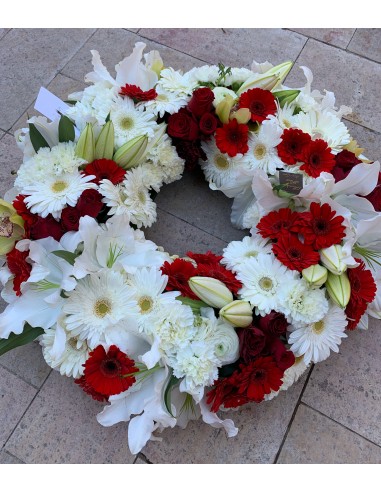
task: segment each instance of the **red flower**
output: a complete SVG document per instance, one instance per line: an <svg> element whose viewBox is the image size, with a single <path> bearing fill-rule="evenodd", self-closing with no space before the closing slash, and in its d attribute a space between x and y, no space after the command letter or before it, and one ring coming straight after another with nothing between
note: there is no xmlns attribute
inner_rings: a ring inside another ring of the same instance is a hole
<svg viewBox="0 0 381 492"><path fill-rule="evenodd" d="M365 312L369 303L371 303L374 299L377 291L377 287L372 274L368 269L365 269L365 264L363 260L357 259L356 260L359 266L355 268L351 268L347 270L348 277L351 287L351 293L350 300L345 310L348 321L347 329L354 330L358 324L362 316Z"/></svg>
<svg viewBox="0 0 381 492"><path fill-rule="evenodd" d="M345 228L342 224L344 219L335 213L328 204L319 205L321 204L314 202L310 205L311 220L305 223L300 227L299 231L304 237L305 244L311 245L316 250L329 247L335 244L339 244L345 235Z"/></svg>
<svg viewBox="0 0 381 492"><path fill-rule="evenodd" d="M189 261L182 259L176 259L171 263L165 262L161 268L162 273L168 276L168 282L166 288L167 291L180 291L182 296L198 300L198 297L193 293L189 287L188 282L189 278L197 275L197 270L193 264Z"/></svg>
<svg viewBox="0 0 381 492"><path fill-rule="evenodd" d="M299 129L285 129L282 135L282 142L277 146L278 154L282 161L287 164L292 165L296 164L297 162L301 160L302 153L305 147L311 142L311 138L309 134L305 133Z"/></svg>
<svg viewBox="0 0 381 492"><path fill-rule="evenodd" d="M79 227L79 222L81 215L79 211L76 207L67 206L67 207L62 210L61 217L61 221L63 228L64 226L65 231L78 231Z"/></svg>
<svg viewBox="0 0 381 492"><path fill-rule="evenodd" d="M205 114L210 112L212 108L212 103L214 99L214 94L211 89L206 87L202 87L194 91L190 100L188 104L188 108L198 119Z"/></svg>
<svg viewBox="0 0 381 492"><path fill-rule="evenodd" d="M279 336L285 334L289 324L286 319L284 315L275 311L271 311L270 313L264 316L259 318L259 328L264 332L272 335Z"/></svg>
<svg viewBox="0 0 381 492"><path fill-rule="evenodd" d="M30 211L24 201L26 197L25 195L19 195L14 199L13 204L13 206L17 212L17 214L21 216L26 224L31 225L37 221L38 217L38 216L30 212Z"/></svg>
<svg viewBox="0 0 381 492"><path fill-rule="evenodd" d="M178 113L173 114L169 116L168 122L167 133L172 137L178 138L184 140L190 141L194 141L198 139L199 135L199 128L198 123L189 111L185 108L181 108Z"/></svg>
<svg viewBox="0 0 381 492"><path fill-rule="evenodd" d="M204 113L199 122L199 126L200 130L203 134L208 136L213 134L216 130L217 129L218 121L214 115L210 113Z"/></svg>
<svg viewBox="0 0 381 492"><path fill-rule="evenodd" d="M270 353L272 354L277 365L282 371L284 371L293 365L295 361L295 357L292 351L287 350L284 344L279 338L274 338L271 343L270 348Z"/></svg>
<svg viewBox="0 0 381 492"><path fill-rule="evenodd" d="M59 241L64 233L65 232L62 226L61 222L56 221L50 213L46 218L43 218L38 216L36 221L30 227L30 238L35 240L45 238L51 236L57 241Z"/></svg>
<svg viewBox="0 0 381 492"><path fill-rule="evenodd" d="M330 173L334 176L336 183L346 178L350 172L355 166L362 162L355 155L355 154L345 149L344 149L335 156L335 166Z"/></svg>
<svg viewBox="0 0 381 492"><path fill-rule="evenodd" d="M29 251L20 251L15 248L6 255L7 263L8 268L14 276L13 281L13 289L17 296L21 296L21 283L27 281L30 275L32 267L26 260L29 254Z"/></svg>
<svg viewBox="0 0 381 492"><path fill-rule="evenodd" d="M239 102L239 108L248 108L251 113L251 120L261 123L270 115L276 114L276 105L275 98L270 91L259 88L255 88L248 90L241 95Z"/></svg>
<svg viewBox="0 0 381 492"><path fill-rule="evenodd" d="M247 125L243 124L239 124L236 119L233 119L226 124L216 130L215 136L216 144L220 151L226 153L231 157L235 157L238 153L245 154L248 150L248 133L249 129Z"/></svg>
<svg viewBox="0 0 381 492"><path fill-rule="evenodd" d="M261 219L257 225L257 229L262 237L265 238L277 239L282 230L290 230L290 229L297 219L299 219L302 215L297 212L293 212L288 208L283 208L269 213Z"/></svg>
<svg viewBox="0 0 381 492"><path fill-rule="evenodd" d="M364 197L367 199L371 202L375 210L376 211L380 212L381 210L381 174L380 172L378 179L377 185L376 186L371 193Z"/></svg>
<svg viewBox="0 0 381 492"><path fill-rule="evenodd" d="M237 333L239 340L239 351L240 357L245 364L249 363L257 358L264 348L266 344L266 338L263 332L259 329L253 326L241 329L237 329Z"/></svg>
<svg viewBox="0 0 381 492"><path fill-rule="evenodd" d="M131 84L127 84L123 87L121 87L119 94L123 96L126 96L132 99L136 103L143 101L149 101L154 99L157 97L157 93L154 88L147 91L143 91L140 87Z"/></svg>
<svg viewBox="0 0 381 492"><path fill-rule="evenodd" d="M87 383L85 376L81 376L83 377L74 380L74 382L80 386L84 392L91 396L94 400L101 402L109 401L108 400L108 396L97 392Z"/></svg>
<svg viewBox="0 0 381 492"><path fill-rule="evenodd" d="M366 302L361 302L357 304L350 301L346 307L345 312L347 319L348 323L346 329L351 331L355 330L360 321L361 318L365 312L368 306Z"/></svg>
<svg viewBox="0 0 381 492"><path fill-rule="evenodd" d="M320 256L318 252L314 251L310 245L304 244L299 240L297 236L293 234L286 233L279 236L277 243L272 244L272 250L278 260L291 270L296 270L300 272L304 269L319 262Z"/></svg>
<svg viewBox="0 0 381 492"><path fill-rule="evenodd" d="M223 257L224 256L218 255L216 255L210 251L207 251L207 252L203 254L199 254L189 251L186 254L189 258L193 259L197 264L198 265L209 265L220 264L220 262Z"/></svg>
<svg viewBox="0 0 381 492"><path fill-rule="evenodd" d="M86 384L96 392L106 396L115 395L125 391L137 381L134 376L125 376L129 374L138 372L139 368L135 367L135 362L122 352L114 345L110 347L107 353L104 348L100 345L90 352L89 357L84 365L84 375Z"/></svg>
<svg viewBox="0 0 381 492"><path fill-rule="evenodd" d="M198 265L196 275L214 278L223 282L226 286L233 294L237 295L238 291L242 288L242 284L230 270L228 270L222 265L218 263L210 264L209 265L205 264Z"/></svg>
<svg viewBox="0 0 381 492"><path fill-rule="evenodd" d="M301 157L304 164L300 166L300 169L305 171L310 176L316 178L323 172L331 172L335 165L335 158L330 149L325 141L321 139L319 139L310 142L304 149Z"/></svg>
<svg viewBox="0 0 381 492"><path fill-rule="evenodd" d="M76 206L81 216L87 215L95 218L103 208L102 195L96 190L92 189L88 189L83 192L80 197L78 201Z"/></svg>
<svg viewBox="0 0 381 492"><path fill-rule="evenodd" d="M115 185L119 183L123 180L125 176L126 170L122 169L117 163L111 160L107 159L97 159L91 163L86 166L83 172L86 175L95 175L96 178L92 181L99 184L102 179L108 179Z"/></svg>
<svg viewBox="0 0 381 492"><path fill-rule="evenodd" d="M185 163L185 168L189 171L193 171L197 165L200 158L206 161L206 155L202 148L201 149L200 141L189 141L176 139L172 142L176 149L177 153L180 158L184 159Z"/></svg>

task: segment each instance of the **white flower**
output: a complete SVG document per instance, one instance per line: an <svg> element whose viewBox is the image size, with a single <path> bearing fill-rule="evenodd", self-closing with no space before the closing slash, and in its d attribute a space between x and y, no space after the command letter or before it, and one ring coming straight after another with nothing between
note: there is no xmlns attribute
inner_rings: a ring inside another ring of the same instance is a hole
<svg viewBox="0 0 381 492"><path fill-rule="evenodd" d="M178 155L175 148L171 144L170 140L168 138L164 138L159 144L156 151L157 155L158 163L161 169L163 182L166 184L168 184L181 178L184 170L185 161L181 158Z"/></svg>
<svg viewBox="0 0 381 492"><path fill-rule="evenodd" d="M242 265L238 268L237 279L243 283L243 286L238 293L240 297L250 302L255 308L256 314L264 315L270 313L271 310L278 310L279 303L278 296L279 291L282 285L288 283L293 280L294 274L289 270L272 255L260 253L255 257L251 257Z"/></svg>
<svg viewBox="0 0 381 492"><path fill-rule="evenodd" d="M115 332L136 332L136 318L139 313L137 303L133 298L134 290L127 284L122 274L111 270L104 270L79 280L75 290L70 293L64 304L63 312L67 315L65 321L67 326L67 330L71 332L72 336L76 336L81 340L86 340L90 348L94 349L98 344L111 344L115 342Z"/></svg>
<svg viewBox="0 0 381 492"><path fill-rule="evenodd" d="M325 289L317 289L309 288L307 282L303 279L286 280L282 279L282 285L278 294L279 307L289 322L296 326L303 324L315 323L321 320L328 311L329 305L325 295Z"/></svg>
<svg viewBox="0 0 381 492"><path fill-rule="evenodd" d="M240 241L232 241L223 251L223 256L221 263L227 266L227 268L233 271L237 271L237 267L241 267L246 263L249 258L258 256L258 254L262 253L266 254L271 252L271 244L266 244L268 243L267 239L264 239L258 235L253 236L246 236Z"/></svg>
<svg viewBox="0 0 381 492"><path fill-rule="evenodd" d="M303 356L306 366L311 362L315 363L320 362L328 358L331 350L335 352L339 351L338 347L341 343L341 339L348 337L344 332L347 325L347 320L344 310L337 306L331 303L328 311L324 317L318 321L307 325L293 326L289 326L290 333L288 341L295 356Z"/></svg>
<svg viewBox="0 0 381 492"><path fill-rule="evenodd" d="M183 95L181 95L168 91L164 90L159 84L155 89L157 93L157 97L155 99L142 103L142 104L146 109L148 111L156 116L164 117L165 113L173 114L179 111L179 109L186 106L188 102L187 98Z"/></svg>
<svg viewBox="0 0 381 492"><path fill-rule="evenodd" d="M255 229L258 223L263 215L263 211L257 201L254 198L251 203L247 208L242 216L242 220L241 227L245 229Z"/></svg>
<svg viewBox="0 0 381 492"><path fill-rule="evenodd" d="M130 214L130 221L138 227L150 227L156 220L156 205L151 198L147 187L143 183L144 175L140 167L131 170L126 173L126 176L122 184L123 193L125 197L124 202Z"/></svg>
<svg viewBox="0 0 381 492"><path fill-rule="evenodd" d="M205 83L209 82L215 83L219 76L219 71L218 66L214 65L208 66L210 65L204 65L204 66L192 68L187 74L190 79L194 81L197 85L201 82Z"/></svg>
<svg viewBox="0 0 381 492"><path fill-rule="evenodd" d="M252 132L250 134L248 143L249 149L245 156L248 160L252 168L265 170L269 174L274 175L277 168L283 168L284 164L278 156L276 147L281 141L282 129L277 124L275 120L264 120L257 134Z"/></svg>
<svg viewBox="0 0 381 492"><path fill-rule="evenodd" d="M191 73L189 72L183 75L180 71L176 71L172 68L166 68L161 71L159 81L157 87L161 87L167 91L176 93L180 96L187 96L191 95L193 91L198 85Z"/></svg>
<svg viewBox="0 0 381 492"><path fill-rule="evenodd" d="M282 378L283 383L278 391L271 390L271 392L265 395L264 400L268 401L272 399L279 394L280 391L284 391L290 388L301 376L307 370L308 366L305 364L303 356L295 357L295 361L293 365L287 369L285 371Z"/></svg>
<svg viewBox="0 0 381 492"><path fill-rule="evenodd" d="M89 182L95 177L91 175L89 176L82 175L78 172L74 174L63 174L59 176L54 176L48 175L42 180L37 180L32 184L23 187L21 192L28 196L23 200L32 213L38 214L44 218L51 214L56 219L60 218L62 210L67 205L74 207L82 193L87 189L96 188L96 184Z"/></svg>
<svg viewBox="0 0 381 492"><path fill-rule="evenodd" d="M100 183L98 191L102 194L104 198L102 200L110 210L109 209L108 215L117 215L115 216L124 215L130 218L130 210L124 202L126 198L124 186L120 183L115 185L108 179L103 179Z"/></svg>

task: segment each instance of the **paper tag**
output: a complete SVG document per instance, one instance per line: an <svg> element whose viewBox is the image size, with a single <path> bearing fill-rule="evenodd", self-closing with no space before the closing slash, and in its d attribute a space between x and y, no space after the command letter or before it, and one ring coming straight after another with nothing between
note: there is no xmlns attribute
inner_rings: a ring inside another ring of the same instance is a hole
<svg viewBox="0 0 381 492"><path fill-rule="evenodd" d="M59 112L65 114L70 107L60 99L45 88L41 86L34 108L38 111L43 115L53 121L61 117Z"/></svg>
<svg viewBox="0 0 381 492"><path fill-rule="evenodd" d="M286 172L287 171L279 171L279 181L283 191L294 195L298 195L303 188L303 176L302 174Z"/></svg>

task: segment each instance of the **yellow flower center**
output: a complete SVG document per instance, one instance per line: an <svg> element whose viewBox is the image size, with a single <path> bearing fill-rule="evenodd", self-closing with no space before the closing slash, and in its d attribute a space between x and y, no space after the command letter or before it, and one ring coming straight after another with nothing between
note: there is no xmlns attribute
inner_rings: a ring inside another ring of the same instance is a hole
<svg viewBox="0 0 381 492"><path fill-rule="evenodd" d="M252 257L257 257L258 253L257 251L250 251L246 252L244 256L249 258Z"/></svg>
<svg viewBox="0 0 381 492"><path fill-rule="evenodd" d="M256 159L260 160L264 158L267 152L266 146L262 144L257 144L259 145L256 145L253 152Z"/></svg>
<svg viewBox="0 0 381 492"><path fill-rule="evenodd" d="M13 232L13 225L9 218L10 217L4 217L0 218L0 237L6 237L8 238L12 236Z"/></svg>
<svg viewBox="0 0 381 492"><path fill-rule="evenodd" d="M97 317L102 318L106 316L111 310L112 305L109 299L103 298L97 300L94 307L94 312Z"/></svg>
<svg viewBox="0 0 381 492"><path fill-rule="evenodd" d="M145 314L151 311L153 307L153 301L151 297L147 296L142 296L139 300L138 302L141 312Z"/></svg>
<svg viewBox="0 0 381 492"><path fill-rule="evenodd" d="M324 331L325 325L324 327L324 322L321 320L315 323L314 323L313 327L313 331L317 334L319 335L320 334Z"/></svg>
<svg viewBox="0 0 381 492"><path fill-rule="evenodd" d="M141 203L144 204L146 203L146 196L144 192L143 191L139 191L138 194L138 198Z"/></svg>
<svg viewBox="0 0 381 492"><path fill-rule="evenodd" d="M128 117L125 117L121 119L120 123L120 127L125 130L129 130L129 129L133 128L134 124L134 122L132 118Z"/></svg>
<svg viewBox="0 0 381 492"><path fill-rule="evenodd" d="M259 282L259 286L262 287L260 288L266 291L270 291L273 287L273 283L271 279L268 277L262 277Z"/></svg>
<svg viewBox="0 0 381 492"><path fill-rule="evenodd" d="M215 166L220 170L225 170L229 168L229 163L225 156L219 155L215 158Z"/></svg>
<svg viewBox="0 0 381 492"><path fill-rule="evenodd" d="M68 185L65 181L59 180L60 181L55 181L51 187L52 191L55 193L59 193L65 190L68 186Z"/></svg>
<svg viewBox="0 0 381 492"><path fill-rule="evenodd" d="M291 122L289 120L285 119L283 119L282 122L285 127L286 128L290 128L291 126Z"/></svg>

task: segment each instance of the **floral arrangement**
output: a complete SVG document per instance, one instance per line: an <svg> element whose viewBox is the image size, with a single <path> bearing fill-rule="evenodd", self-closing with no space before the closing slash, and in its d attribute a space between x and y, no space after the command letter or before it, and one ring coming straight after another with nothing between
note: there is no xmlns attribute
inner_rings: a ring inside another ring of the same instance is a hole
<svg viewBox="0 0 381 492"><path fill-rule="evenodd" d="M48 365L71 379L94 399L107 404L97 418L104 427L126 420L131 452L136 454L165 427L186 426L189 420L200 418L214 427L223 427L230 437L239 432L231 419L219 416L217 412L271 399L297 381L310 365L325 360L356 327L367 329L368 315L381 319L381 212L380 163L368 161L341 119L351 108L336 108L333 93L311 90L312 74L305 66L306 86L295 90L283 84L292 64L288 62L275 66L253 62L251 69L204 66L185 73L164 66L156 51L143 55L144 43L137 43L132 54L117 65L115 79L103 65L97 51L92 52L94 70L84 79L91 84L83 92L69 95L69 108L52 122L43 116L29 118L27 127L16 132L16 140L25 155L12 188L0 202L0 241L2 297L9 304L0 316L0 354L37 339ZM171 255L145 237L140 228L152 225L156 219L155 195L164 184L180 179L185 167L192 172L199 164L211 188L233 198L232 223L251 232L241 241L232 241L221 254L188 252L186 257Z"/></svg>

